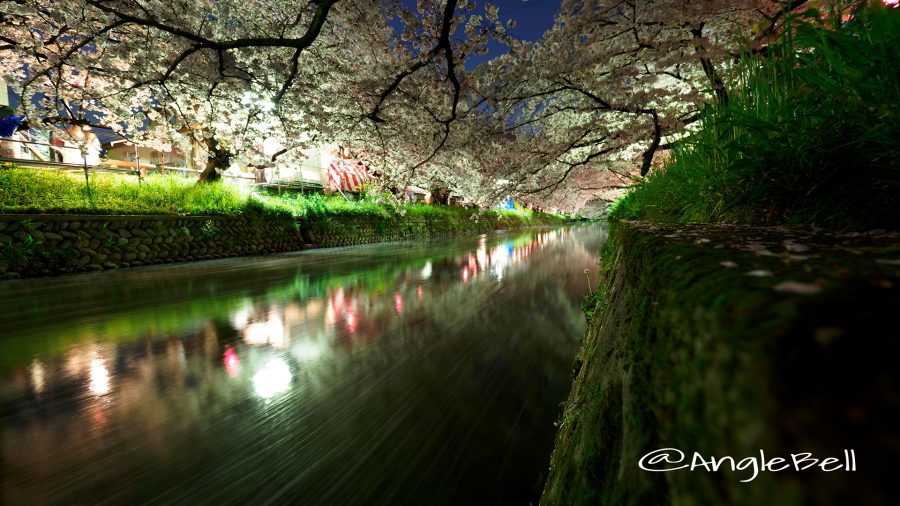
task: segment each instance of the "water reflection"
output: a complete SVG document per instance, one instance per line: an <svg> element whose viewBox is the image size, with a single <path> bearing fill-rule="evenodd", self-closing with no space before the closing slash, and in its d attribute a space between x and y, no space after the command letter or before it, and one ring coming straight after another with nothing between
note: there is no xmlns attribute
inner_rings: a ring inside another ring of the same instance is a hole
<svg viewBox="0 0 900 506"><path fill-rule="evenodd" d="M567 393L571 364L584 323L577 304L587 289L583 269L594 269L603 233L594 227L477 237L450 243L386 245L158 268L0 285L0 304L15 311L1 315L0 426L4 472L0 478L3 504L175 502L299 502L329 504L393 504L526 503L538 497L552 442L558 406Z"/></svg>
<svg viewBox="0 0 900 506"><path fill-rule="evenodd" d="M238 376L240 369L240 360L233 346L226 349L224 356L224 363L226 371L229 377L234 378Z"/></svg>
<svg viewBox="0 0 900 506"><path fill-rule="evenodd" d="M40 394L45 390L46 384L46 368L42 362L36 358L35 358L29 366L28 369L31 382L35 394Z"/></svg>
<svg viewBox="0 0 900 506"><path fill-rule="evenodd" d="M277 394L287 391L290 387L291 381L293 377L287 364L283 358L279 357L275 357L268 360L254 375L252 379L255 393L264 399L270 399Z"/></svg>
<svg viewBox="0 0 900 506"><path fill-rule="evenodd" d="M90 372L90 379L89 390L97 395L104 395L110 392L109 374L101 359L97 358L91 359Z"/></svg>

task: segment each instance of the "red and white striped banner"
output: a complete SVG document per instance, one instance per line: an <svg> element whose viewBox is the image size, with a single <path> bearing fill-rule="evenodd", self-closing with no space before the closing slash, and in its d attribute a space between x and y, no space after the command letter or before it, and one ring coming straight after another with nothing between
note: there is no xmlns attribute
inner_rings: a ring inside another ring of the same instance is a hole
<svg viewBox="0 0 900 506"><path fill-rule="evenodd" d="M328 172L330 189L350 192L359 192L363 185L373 183L377 180L369 174L365 166L360 161L348 161L339 159L335 159L329 165Z"/></svg>

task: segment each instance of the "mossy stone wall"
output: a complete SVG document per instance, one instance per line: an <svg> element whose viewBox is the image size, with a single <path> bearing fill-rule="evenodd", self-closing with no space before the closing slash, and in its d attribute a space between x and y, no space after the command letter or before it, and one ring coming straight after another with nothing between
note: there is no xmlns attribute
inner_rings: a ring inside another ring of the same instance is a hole
<svg viewBox="0 0 900 506"><path fill-rule="evenodd" d="M617 222L602 260L605 280L577 361L573 387L565 406L541 503L548 505L804 505L893 504L894 464L900 457L900 437L895 426L900 417L900 369L895 365L900 339L895 314L900 305L900 234L881 231L843 234L784 227L746 227L730 225L655 225L643 222ZM732 457L736 463L748 457L785 458L808 451L819 459L834 457L844 461L844 450L856 450L858 471L762 471L752 480L753 468L732 471L727 460L720 471L682 469L668 472L648 472L638 467L642 456L665 447L683 451L685 461L657 462L656 468L692 465L695 452L704 459Z"/></svg>
<svg viewBox="0 0 900 506"><path fill-rule="evenodd" d="M299 228L289 223L239 217L116 216L44 215L1 215L0 220L0 274L7 278L47 275L226 257L272 253L300 249L304 244Z"/></svg>
<svg viewBox="0 0 900 506"><path fill-rule="evenodd" d="M456 234L479 233L500 229L544 224L544 221L525 222L517 218L446 219L349 217L333 217L307 221L273 220L258 217L176 216L0 215L0 279L11 279L177 262L293 251L311 247L329 247L407 239L424 239Z"/></svg>
<svg viewBox="0 0 900 506"><path fill-rule="evenodd" d="M462 218L453 219L439 218L408 218L400 215L385 218L369 217L332 217L307 221L302 224L302 231L308 242L323 247L341 246L399 240L445 237L461 234L484 233L495 230L517 228L533 225L553 225L562 224L561 220L555 219L524 221L518 218L501 218L482 216L478 219Z"/></svg>

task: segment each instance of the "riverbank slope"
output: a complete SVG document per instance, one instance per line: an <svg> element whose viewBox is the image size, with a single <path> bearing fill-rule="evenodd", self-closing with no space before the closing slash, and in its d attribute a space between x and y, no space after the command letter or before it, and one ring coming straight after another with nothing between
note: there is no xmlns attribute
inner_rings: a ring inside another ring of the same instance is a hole
<svg viewBox="0 0 900 506"><path fill-rule="evenodd" d="M900 416L900 374L894 364L897 345L896 309L900 307L900 234L877 231L866 233L834 233L798 227L752 227L729 225L664 225L618 221L603 261L605 291L596 297L593 318L576 364L577 375L561 421L542 504L657 504L890 504L889 485L893 480L892 464L900 455L900 438L894 427ZM645 471L638 466L642 456L664 447L684 451L685 461L643 465L657 469L690 465L695 452L706 458L732 456L736 462L747 457L788 458L792 453L811 452L815 458L837 457L844 463L844 449L854 449L859 470L759 472L754 480L752 467L731 471L727 460L717 473L700 467L663 473Z"/></svg>

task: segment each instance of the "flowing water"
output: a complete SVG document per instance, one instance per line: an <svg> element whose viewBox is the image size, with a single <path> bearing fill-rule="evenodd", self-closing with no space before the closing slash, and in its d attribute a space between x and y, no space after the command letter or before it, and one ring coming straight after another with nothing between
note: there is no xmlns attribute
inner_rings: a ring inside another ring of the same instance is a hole
<svg viewBox="0 0 900 506"><path fill-rule="evenodd" d="M571 383L572 363L586 324L578 304L588 289L587 268L594 288L604 230L597 225L503 233L442 241L385 244L0 283L0 502L7 505L66 504L527 504L538 500L549 463L557 419Z"/></svg>

